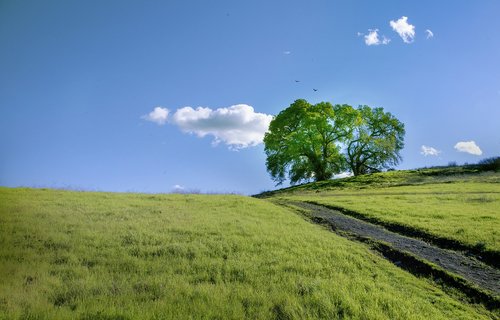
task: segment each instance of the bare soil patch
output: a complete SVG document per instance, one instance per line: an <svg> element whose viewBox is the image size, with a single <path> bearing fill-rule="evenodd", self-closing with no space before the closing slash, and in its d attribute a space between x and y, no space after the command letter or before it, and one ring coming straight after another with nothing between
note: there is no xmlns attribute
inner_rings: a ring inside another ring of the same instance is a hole
<svg viewBox="0 0 500 320"><path fill-rule="evenodd" d="M348 216L339 211L315 204L295 201L287 203L308 211L309 218L316 223L328 224L336 232L345 236L353 237L364 242L371 242L375 243L374 247L395 264L406 269L413 269L414 273L426 273L425 269L436 269L431 274L449 282L454 286L475 299L481 300L494 309L498 309L500 290L500 270L485 264L473 257L457 251L440 248L421 240L401 235L390 231L381 226L377 225ZM419 262L428 266L418 266ZM438 272L440 268L446 272ZM453 274L447 276L446 271ZM439 268L433 268L434 264ZM467 284L468 281L473 285Z"/></svg>

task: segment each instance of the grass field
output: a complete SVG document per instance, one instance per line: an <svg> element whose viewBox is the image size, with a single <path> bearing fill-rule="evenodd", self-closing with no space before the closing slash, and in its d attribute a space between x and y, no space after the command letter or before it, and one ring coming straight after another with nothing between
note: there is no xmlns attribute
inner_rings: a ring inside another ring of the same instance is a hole
<svg viewBox="0 0 500 320"><path fill-rule="evenodd" d="M438 237L455 240L465 245L491 251L500 251L500 173L474 174L470 175L456 174L440 174L439 170L426 170L422 172L408 171L391 172L351 178L342 181L313 184L292 188L276 194L276 196L291 200L313 201L317 203L344 208L380 221L415 228Z"/></svg>
<svg viewBox="0 0 500 320"><path fill-rule="evenodd" d="M495 316L478 305L472 306L452 298L428 280L414 277L371 252L363 246L338 236L285 209L262 200L238 196L112 194L29 189L0 188L0 319L179 319L194 318L217 319L346 319L487 319Z"/></svg>

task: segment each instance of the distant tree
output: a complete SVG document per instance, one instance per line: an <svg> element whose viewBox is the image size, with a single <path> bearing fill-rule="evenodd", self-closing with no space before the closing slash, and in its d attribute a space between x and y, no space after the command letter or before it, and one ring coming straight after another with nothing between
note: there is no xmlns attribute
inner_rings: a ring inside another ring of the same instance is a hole
<svg viewBox="0 0 500 320"><path fill-rule="evenodd" d="M313 105L304 100L299 99L282 111L271 121L269 129L264 138L265 150L267 156L266 165L271 177L280 184L288 178L292 184L300 182L313 180L318 181L330 179L334 174L350 169L354 175L377 171L398 163L401 159L399 152L403 148L404 125L389 113L384 113L382 108L371 109L365 105L356 109L348 105L333 105L327 102L323 102Z"/></svg>
<svg viewBox="0 0 500 320"><path fill-rule="evenodd" d="M487 158L480 161L478 163L479 168L484 171L500 171L500 157L490 157L492 158Z"/></svg>
<svg viewBox="0 0 500 320"><path fill-rule="evenodd" d="M265 134L264 141L267 158L266 165L273 179L280 184L288 178L292 184L313 179L317 181L330 179L334 174L342 171L345 167L345 162L338 142L343 141L350 135L348 123L355 120L355 110L349 106L333 106L327 102L323 102L313 105L304 100L299 99L277 115L270 124L269 131Z"/></svg>
<svg viewBox="0 0 500 320"><path fill-rule="evenodd" d="M404 135L405 133L404 124L388 112L384 112L383 108L371 108L367 106L361 106L357 109L358 115L350 139L347 141L345 149L346 161L351 171L355 176L357 175L381 171L382 169L389 168L398 164L402 160L400 152L404 146Z"/></svg>

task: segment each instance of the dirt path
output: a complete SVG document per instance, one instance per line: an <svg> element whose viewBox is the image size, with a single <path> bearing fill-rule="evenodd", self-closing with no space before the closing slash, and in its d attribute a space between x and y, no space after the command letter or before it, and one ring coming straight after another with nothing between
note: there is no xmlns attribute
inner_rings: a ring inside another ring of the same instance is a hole
<svg viewBox="0 0 500 320"><path fill-rule="evenodd" d="M330 226L337 230L343 231L358 237L369 238L375 241L384 242L388 244L393 248L400 251L410 253L418 258L426 260L434 264L439 266L447 271L458 275L476 285L491 292L497 297L500 293L500 271L490 266L486 265L471 257L466 256L456 251L442 249L420 240L403 236L389 231L380 226L374 225L343 214L338 211L314 204L301 202L289 202L293 205L308 211L313 219L327 221Z"/></svg>

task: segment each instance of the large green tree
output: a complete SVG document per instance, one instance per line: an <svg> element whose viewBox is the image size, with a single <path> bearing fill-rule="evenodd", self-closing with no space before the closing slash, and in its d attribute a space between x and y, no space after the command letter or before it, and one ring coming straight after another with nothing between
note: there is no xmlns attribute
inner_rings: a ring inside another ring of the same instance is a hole
<svg viewBox="0 0 500 320"><path fill-rule="evenodd" d="M404 126L389 113L384 113L382 108L372 109L366 106L355 109L348 105L333 105L327 102L323 102L313 105L300 98L278 114L270 124L269 130L264 136L265 150L267 157L266 166L273 179L279 184L289 179L292 184L313 179L317 181L329 179L335 174L349 169L356 175L379 170L390 165L397 164L400 159L399 152L403 146Z"/></svg>
<svg viewBox="0 0 500 320"><path fill-rule="evenodd" d="M274 180L280 184L288 178L292 184L313 179L317 181L330 179L334 174L342 171L346 165L338 142L343 141L351 134L349 122L353 122L356 115L355 111L352 107L345 105L334 106L326 101L313 105L304 100L300 99L291 104L288 108L282 111L272 120L269 129L264 138L267 168Z"/></svg>

